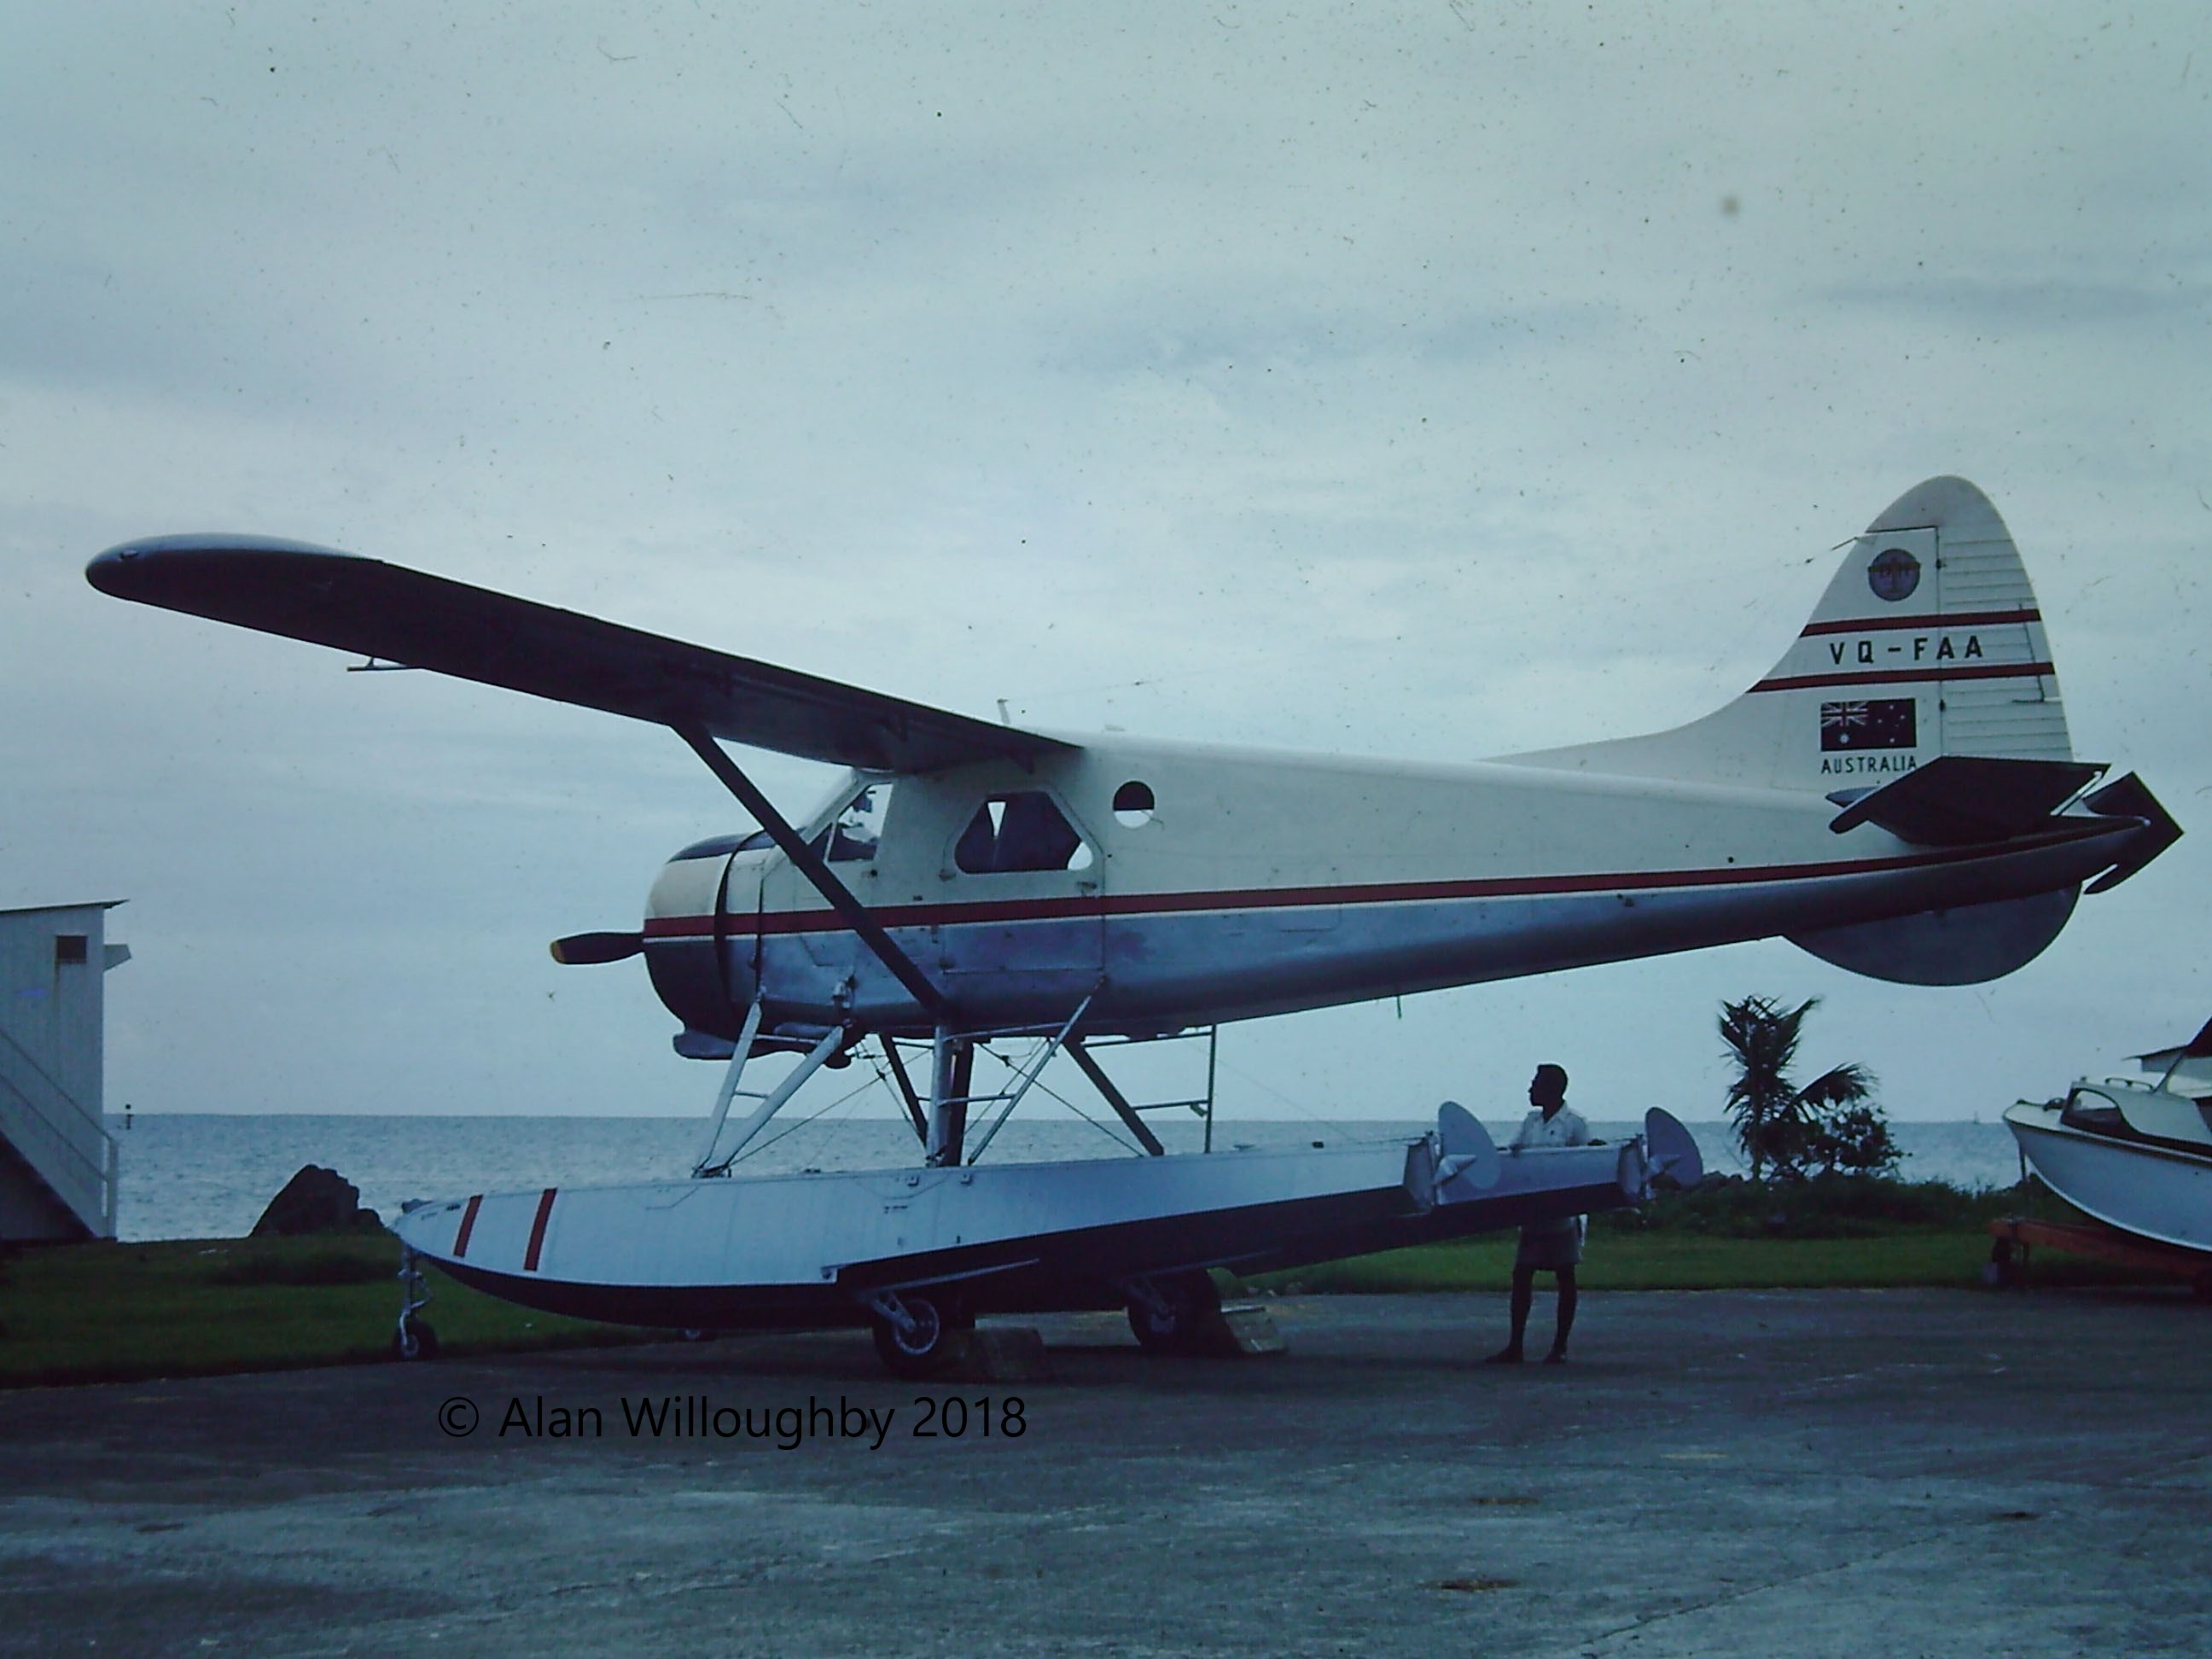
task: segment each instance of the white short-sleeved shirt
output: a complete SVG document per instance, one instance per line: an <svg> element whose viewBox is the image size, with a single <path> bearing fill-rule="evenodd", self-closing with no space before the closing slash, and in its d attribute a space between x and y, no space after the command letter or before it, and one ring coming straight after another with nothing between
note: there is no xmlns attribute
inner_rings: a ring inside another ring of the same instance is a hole
<svg viewBox="0 0 2212 1659"><path fill-rule="evenodd" d="M1532 1109L1528 1113L1510 1144L1513 1148L1571 1147L1589 1145L1592 1138L1586 1121L1571 1107L1564 1105L1547 1121L1540 1110Z"/></svg>

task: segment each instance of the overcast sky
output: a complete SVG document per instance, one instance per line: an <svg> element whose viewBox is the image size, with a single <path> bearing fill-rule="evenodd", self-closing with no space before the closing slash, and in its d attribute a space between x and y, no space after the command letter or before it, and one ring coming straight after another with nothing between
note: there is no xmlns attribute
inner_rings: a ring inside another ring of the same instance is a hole
<svg viewBox="0 0 2212 1659"><path fill-rule="evenodd" d="M0 905L128 897L111 925L137 958L108 979L111 1110L704 1112L716 1069L678 1060L640 964L560 970L543 948L556 933L633 925L663 857L743 817L671 734L428 675L348 676L337 654L102 599L82 580L86 558L128 536L210 528L296 536L975 714L1050 726L1458 760L1661 727L1725 702L1777 659L1828 580L1839 544L1921 477L1960 471L1994 497L2037 583L2078 753L2139 769L2192 835L2006 981L1938 992L1864 982L1776 942L1231 1028L1222 1039L1224 1116L1418 1117L1447 1094L1506 1116L1535 1060L1564 1061L1586 1113L1719 1115L1718 1000L1820 995L1805 1063L1869 1062L1899 1118L1969 1117L2191 1031L2212 1011L2203 940L2212 842L2206 544L2212 536L2212 16L2203 6L1439 4L1428 7L941 6L41 7L15 19L0 86ZM823 769L763 757L759 775L796 811L826 786Z"/></svg>

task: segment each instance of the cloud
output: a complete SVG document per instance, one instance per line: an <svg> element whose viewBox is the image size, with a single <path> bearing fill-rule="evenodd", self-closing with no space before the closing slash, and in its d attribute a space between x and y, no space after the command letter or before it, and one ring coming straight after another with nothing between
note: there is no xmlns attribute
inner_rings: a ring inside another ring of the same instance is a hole
<svg viewBox="0 0 2212 1659"><path fill-rule="evenodd" d="M1919 476L1964 470L1998 499L2041 586L2076 734L2182 800L2209 757L2185 710L2202 702L2204 286L2202 18L2177 4L2091 21L1982 4L1923 17L1446 6L1420 12L816 7L751 14L629 3L477 15L400 3L366 13L50 8L17 31L0 130L0 675L11 878L27 900L127 890L137 959L114 984L118 1082L142 1104L538 1102L556 1089L613 1109L704 1096L639 975L553 973L545 936L628 921L664 853L738 815L666 734L420 676L347 677L335 656L104 601L78 575L84 557L130 534L215 526L304 537L977 714L1291 747L1463 759L1689 720L1762 672L1810 610L1842 541ZM1424 999L1425 1048L1368 1010L1254 1028L1274 1087L1401 1116L1455 1069L1524 1072L1522 1045L1577 1051L1613 1094L1709 1067L1708 1003L1749 989L1832 991L1834 1024L1880 1035L1865 1057L1936 1115L1955 1115L1999 1056L2010 1087L2129 1042L2150 1002L2194 997L2192 959L2156 911L2204 874L2193 836L1982 1003L1853 985L1773 945ZM763 759L763 774L795 808L824 785L821 768ZM1584 999L1648 1012L1632 1042L1597 1036Z"/></svg>
<svg viewBox="0 0 2212 1659"><path fill-rule="evenodd" d="M2164 323L2212 324L2212 282L2170 278L2163 283L2021 278L1987 279L1954 276L1922 282L1841 285L1828 291L1838 304L1939 318L1944 324L1984 335L2015 330L2051 331Z"/></svg>

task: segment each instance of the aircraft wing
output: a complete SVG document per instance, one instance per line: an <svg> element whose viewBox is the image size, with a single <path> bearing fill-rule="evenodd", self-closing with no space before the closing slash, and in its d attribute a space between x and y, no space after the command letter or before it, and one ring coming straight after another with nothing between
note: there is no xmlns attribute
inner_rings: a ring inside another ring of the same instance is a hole
<svg viewBox="0 0 2212 1659"><path fill-rule="evenodd" d="M251 537L203 534L156 538L121 544L91 561L87 580L107 594L659 724L702 726L719 738L867 770L913 773L993 757L1026 759L1071 746L1048 738L716 651L372 559L313 545Z"/></svg>

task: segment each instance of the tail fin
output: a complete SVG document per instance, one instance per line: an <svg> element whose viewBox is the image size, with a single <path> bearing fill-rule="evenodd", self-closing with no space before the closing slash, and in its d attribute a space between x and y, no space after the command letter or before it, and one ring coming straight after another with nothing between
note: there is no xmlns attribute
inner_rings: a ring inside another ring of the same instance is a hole
<svg viewBox="0 0 2212 1659"><path fill-rule="evenodd" d="M1988 497L1965 479L1943 476L1921 483L1895 501L1855 541L1808 623L1773 670L1729 705L1690 725L1649 736L1504 757L1517 764L1827 793L1876 787L1942 754L2065 761L2072 753L2046 638L2028 577L2009 535Z"/></svg>

